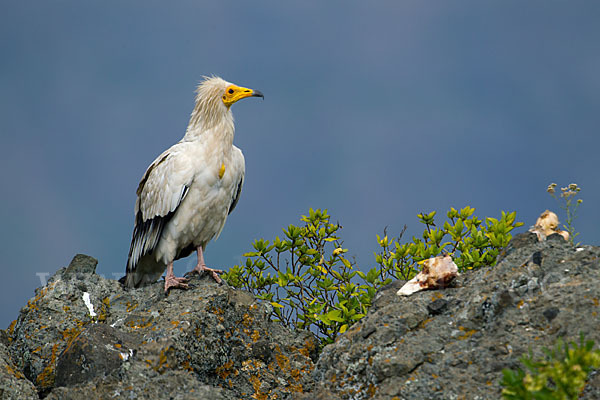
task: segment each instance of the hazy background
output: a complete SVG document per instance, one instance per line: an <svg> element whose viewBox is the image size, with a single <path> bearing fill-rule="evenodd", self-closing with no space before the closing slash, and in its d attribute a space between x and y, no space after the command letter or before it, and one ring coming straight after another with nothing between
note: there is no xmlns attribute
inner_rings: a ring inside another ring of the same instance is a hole
<svg viewBox="0 0 600 400"><path fill-rule="evenodd" d="M363 269L374 266L375 236L387 226L390 234L397 234L406 223L408 237L423 232L415 214L436 209L442 216L451 207L474 206L480 218L514 210L527 229L546 208L561 211L545 190L548 183L579 183L583 200L575 226L584 244L599 244L600 160L600 4L596 1L482 1L296 2L135 1L2 1L0 8L0 151L1 220L0 247L4 286L0 293L0 327L6 327L41 283L40 277L66 265L77 252L99 258L98 273L111 277L123 275L132 231L135 189L149 162L183 136L193 104L194 90L203 75L215 74L238 84L262 90L266 100L248 99L235 105L236 145L243 149L248 167L242 197L218 241L207 246L207 265L227 268L239 262L256 237L273 238L311 208L328 208L334 220L341 221L344 243ZM193 267L194 257L176 263L177 275Z"/></svg>

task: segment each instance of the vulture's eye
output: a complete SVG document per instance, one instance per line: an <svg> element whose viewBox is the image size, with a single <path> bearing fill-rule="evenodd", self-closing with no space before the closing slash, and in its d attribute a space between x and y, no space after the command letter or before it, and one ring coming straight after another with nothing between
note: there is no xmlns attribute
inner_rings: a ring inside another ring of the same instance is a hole
<svg viewBox="0 0 600 400"><path fill-rule="evenodd" d="M230 88L228 91L229 94L233 94L234 92L234 90Z"/></svg>

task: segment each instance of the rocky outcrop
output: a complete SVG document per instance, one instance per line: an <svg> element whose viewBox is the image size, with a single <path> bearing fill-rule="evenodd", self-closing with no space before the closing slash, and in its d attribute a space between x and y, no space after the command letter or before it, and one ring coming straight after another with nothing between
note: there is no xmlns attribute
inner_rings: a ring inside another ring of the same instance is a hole
<svg viewBox="0 0 600 400"><path fill-rule="evenodd" d="M574 247L555 235L539 243L534 233L516 235L494 268L468 272L458 277L452 286L442 290L422 291L405 298L395 294L404 282L395 282L379 291L369 314L323 350L317 361L317 342L309 332L293 332L269 320L270 309L248 293L218 285L208 277L193 277L189 291L174 290L165 297L162 282L137 290L126 290L116 281L104 279L95 273L96 259L78 254L67 268L60 269L24 308L6 331L0 331L0 399L95 399L118 398L157 399L162 398L185 399L483 399L500 398L501 369L519 366L519 357L531 350L540 357L542 346L551 347L559 336L577 341L580 331L600 345L600 248L590 246ZM592 373L582 398L600 398L600 374Z"/></svg>
<svg viewBox="0 0 600 400"><path fill-rule="evenodd" d="M0 358L10 364L11 380L27 388L1 398L23 399L27 389L37 397L35 391L49 399L106 399L128 394L129 398L154 399L162 398L191 399L288 398L292 394L310 390L313 382L311 374L318 344L311 334L303 332L294 336L280 325L269 320L269 309L248 293L217 285L210 277L193 277L189 291L172 290L168 297L164 295L162 282L137 290L125 290L117 281L104 279L95 273L96 259L78 254L67 268L59 270L22 310L19 317L7 330L9 358L0 351Z"/></svg>
<svg viewBox="0 0 600 400"><path fill-rule="evenodd" d="M335 342L324 349L317 364L314 375L322 390L335 393L342 399L492 399L501 397L501 369L520 367L519 358L531 349L537 357L542 357L541 347L552 347L559 336L578 342L580 331L600 345L600 248L588 246L575 248L556 234L539 243L533 233L517 235L501 256L501 260L495 267L466 273L457 278L453 287L442 290L419 292L409 297L398 297L395 293L404 282L395 282L379 292L369 314ZM600 399L600 379L591 379L583 398Z"/></svg>
<svg viewBox="0 0 600 400"><path fill-rule="evenodd" d="M13 363L8 353L6 344L4 341L0 343L0 399L22 400L38 399L38 396L35 387ZM4 339L9 339L5 337Z"/></svg>

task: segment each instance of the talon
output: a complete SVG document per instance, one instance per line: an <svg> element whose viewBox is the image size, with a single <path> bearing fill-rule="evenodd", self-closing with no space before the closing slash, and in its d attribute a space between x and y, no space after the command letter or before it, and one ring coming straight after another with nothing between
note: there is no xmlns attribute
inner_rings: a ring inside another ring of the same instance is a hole
<svg viewBox="0 0 600 400"><path fill-rule="evenodd" d="M216 282L220 284L222 281L218 274L220 274L224 272L224 271L216 269L209 268L204 265L199 264L192 270L185 274L190 275L195 273L200 275L205 272L206 272L210 273L212 277Z"/></svg>
<svg viewBox="0 0 600 400"><path fill-rule="evenodd" d="M209 272L215 281L220 284L222 283L222 279L218 275L219 273L223 273L223 271L206 267L206 264L204 260L203 254L203 250L202 246L197 246L197 252L198 262L195 268L186 275L195 273L200 274L204 272Z"/></svg>
<svg viewBox="0 0 600 400"><path fill-rule="evenodd" d="M187 284L188 280L188 278L171 276L167 275L165 278L165 294L169 294L168 293L171 288L177 288L185 290L189 289L189 285Z"/></svg>

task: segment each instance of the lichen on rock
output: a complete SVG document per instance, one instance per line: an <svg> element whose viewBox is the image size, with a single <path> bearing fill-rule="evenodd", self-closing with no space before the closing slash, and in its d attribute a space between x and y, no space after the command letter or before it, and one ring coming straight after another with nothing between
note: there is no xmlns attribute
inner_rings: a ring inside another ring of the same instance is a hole
<svg viewBox="0 0 600 400"><path fill-rule="evenodd" d="M453 285L442 290L422 291L405 298L394 294L406 282L396 281L379 290L367 315L317 354L318 342L310 332L290 330L269 319L269 309L248 292L218 285L208 277L193 277L188 291L174 290L166 297L161 282L139 289L126 290L117 282L95 274L96 259L79 254L68 267L58 271L22 309L18 318L0 336L0 399L102 399L118 397L148 399L162 398L223 400L242 399L296 399L301 400L338 399L419 399L500 398L501 368L516 368L520 357L531 349L539 357L542 347L551 347L559 336L575 341L581 332L600 345L600 247L589 246L575 247L558 237L539 242L534 233L518 234L502 252L496 267L466 272L456 278ZM595 373L580 398L587 399L600 398L600 381Z"/></svg>
<svg viewBox="0 0 600 400"><path fill-rule="evenodd" d="M8 348L14 364L15 378L35 388L40 395L50 398L109 398L115 393L128 393L145 398L162 398L174 390L182 398L195 398L200 393L210 393L207 398L221 399L246 398L283 399L296 392L310 390L313 382L311 375L317 340L308 332L294 334L280 325L269 320L267 310L251 294L218 285L205 277L193 278L187 291L174 290L166 297L160 283L137 289L124 289L117 281L105 279L95 273L96 259L78 254L69 266L58 271L24 308L10 330Z"/></svg>
<svg viewBox="0 0 600 400"><path fill-rule="evenodd" d="M318 383L314 393L333 393L343 399L476 399L500 398L501 369L517 367L520 357L531 349L536 355L542 355L542 347L551 347L560 336L577 342L580 331L600 345L600 324L598 300L600 296L600 248L591 246L576 248L563 239L538 242L533 232L516 236L502 254L502 260L493 268L467 272L457 278L454 285L443 290L418 292L409 297L395 296L393 288L380 292L367 316L323 350L313 374ZM582 398L595 399L600 393L600 382L596 379L590 382Z"/></svg>

